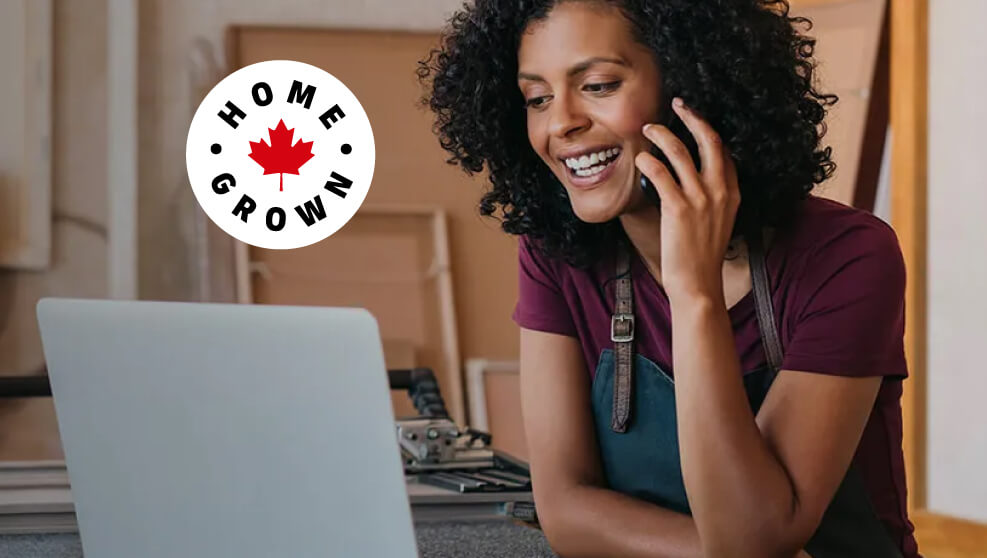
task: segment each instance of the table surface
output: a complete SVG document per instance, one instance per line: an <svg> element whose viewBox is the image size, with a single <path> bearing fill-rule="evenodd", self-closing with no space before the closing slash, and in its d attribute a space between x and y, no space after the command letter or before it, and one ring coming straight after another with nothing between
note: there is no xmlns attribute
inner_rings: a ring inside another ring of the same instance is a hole
<svg viewBox="0 0 987 558"><path fill-rule="evenodd" d="M415 528L419 554L423 558L550 558L555 557L541 531L506 521L416 523ZM83 554L78 534L51 534L47 535L16 535L0 536L0 556L15 558L82 558Z"/></svg>

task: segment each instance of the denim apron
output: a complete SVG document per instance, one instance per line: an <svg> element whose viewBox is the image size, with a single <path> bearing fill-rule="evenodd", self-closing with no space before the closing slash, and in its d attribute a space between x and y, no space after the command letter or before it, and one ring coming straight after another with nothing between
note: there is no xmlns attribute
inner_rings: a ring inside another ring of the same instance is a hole
<svg viewBox="0 0 987 558"><path fill-rule="evenodd" d="M680 463L673 379L654 362L633 351L634 327L633 301L628 249L625 238L618 242L617 257L616 303L611 323L611 339L615 348L602 350L592 385L592 402L595 425L605 477L611 489L680 513L690 514ZM901 558L901 552L872 508L860 475L851 464L813 536L804 548L814 558ZM783 353L775 322L761 234L747 234L749 258L758 323L768 364L743 375L744 386L753 413L758 411L780 367Z"/></svg>

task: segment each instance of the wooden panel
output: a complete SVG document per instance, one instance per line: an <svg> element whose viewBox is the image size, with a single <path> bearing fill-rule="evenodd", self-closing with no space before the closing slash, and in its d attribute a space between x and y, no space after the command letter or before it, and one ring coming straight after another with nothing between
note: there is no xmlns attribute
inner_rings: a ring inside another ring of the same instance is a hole
<svg viewBox="0 0 987 558"><path fill-rule="evenodd" d="M53 162L51 210L44 204L44 223L50 227L52 251L48 268L42 272L0 269L0 375L18 376L43 373L44 358L37 323L35 304L43 296L73 296L85 298L104 298L108 295L106 228L107 200L106 57L107 15L105 2L58 2L52 15L52 29L27 29L34 39L50 44L54 36L52 78L52 136L50 142ZM0 400L0 461L39 458L60 458L61 452L54 410L50 399ZM7 74L8 80L0 84L0 100L8 101L6 86L12 83L21 86L31 82L22 76ZM8 24L23 25L6 19L2 10L20 2L0 2L0 28L6 30ZM41 9L52 3L47 0L26 0L33 10ZM0 200L0 221L10 206ZM12 37L4 32L0 44ZM0 175L9 169L0 164ZM0 104L0 114L9 107ZM0 230L8 224L0 222Z"/></svg>
<svg viewBox="0 0 987 558"><path fill-rule="evenodd" d="M51 0L14 0L0 4L0 66L5 74L0 83L0 177L0 265L22 269L46 269L50 262L51 246L51 133L52 11Z"/></svg>
<svg viewBox="0 0 987 558"><path fill-rule="evenodd" d="M886 150L885 142L888 135L890 106L889 77L890 64L889 55L889 28L887 8L882 19L878 51L870 91L860 154L858 158L859 164L855 181L853 206L874 212L876 208L879 184L882 176L887 175L889 164L884 157ZM881 201L885 203L888 198L884 197Z"/></svg>
<svg viewBox="0 0 987 558"><path fill-rule="evenodd" d="M926 311L927 245L928 69L928 0L891 0L890 11L890 117L893 136L891 157L892 223L900 242L908 274L905 297L906 312L905 351L911 377L905 382L902 401L904 449L909 509L920 551L932 558L966 558L987 556L987 525L929 512L926 508L927 401L927 316Z"/></svg>
<svg viewBox="0 0 987 558"><path fill-rule="evenodd" d="M345 227L324 241L296 250L270 250L250 248L251 265L256 269L252 283L253 302L269 304L337 306L354 306L368 309L376 318L383 338L387 340L385 358L388 368L428 367L434 370L451 416L461 422L465 416L458 360L458 350L450 294L442 279L448 276L448 257L445 253L444 214L424 209L409 213L399 209L380 209L365 205ZM396 416L415 414L406 397L396 392L392 397Z"/></svg>
<svg viewBox="0 0 987 558"><path fill-rule="evenodd" d="M528 455L522 417L520 398L520 366L518 361L495 361L484 359L469 359L466 363L467 378L470 400L470 427L491 433L493 446L516 457L526 460Z"/></svg>
<svg viewBox="0 0 987 558"><path fill-rule="evenodd" d="M484 174L471 179L456 167L445 164L446 155L431 130L433 116L416 104L422 92L415 74L418 59L424 58L438 38L434 33L419 33L283 28L237 27L230 32L230 58L239 66L270 59L291 59L322 67L344 82L360 100L373 126L377 155L373 182L364 204L368 206L399 206L424 205L442 208L448 216L450 262L460 350L463 355L517 359L518 349L517 327L509 318L517 297L517 264L516 239L502 232L497 222L479 217L476 206L486 186ZM423 355L419 354L420 364L427 365Z"/></svg>
<svg viewBox="0 0 987 558"><path fill-rule="evenodd" d="M890 11L890 115L893 138L891 155L892 223L899 239L908 274L905 297L906 312L905 349L910 375L904 386L902 402L904 449L910 512L920 550L931 558L987 557L987 525L932 513L926 509L927 456L927 293L928 107L928 0L891 0Z"/></svg>
<svg viewBox="0 0 987 558"><path fill-rule="evenodd" d="M44 273L31 273L0 270L0 375L18 376L37 373L45 363L37 321L35 305L40 298L46 296L73 296L85 298L105 298L107 294L107 253L105 249L105 229L94 230L78 221L64 220L53 224L54 240L59 249L55 252L51 269ZM7 426L0 421L0 429Z"/></svg>
<svg viewBox="0 0 987 558"><path fill-rule="evenodd" d="M59 460L64 459L61 446L57 422L52 399L48 397L40 398L0 399L0 425L5 425L0 430L0 462L18 461Z"/></svg>
<svg viewBox="0 0 987 558"><path fill-rule="evenodd" d="M839 103L831 107L826 119L827 131L822 143L833 147L833 159L838 165L836 173L816 190L815 194L853 205L856 196L855 192L865 132L886 0L842 0L838 1L805 1L792 3L792 15L809 17L814 27L806 32L803 25L799 29L817 39L815 57L819 64L816 71L819 88L825 93L834 93L840 97ZM879 163L881 148L866 151ZM883 144L883 133L871 137Z"/></svg>
<svg viewBox="0 0 987 558"><path fill-rule="evenodd" d="M891 124L893 137L891 158L892 224L898 236L908 275L905 297L906 314L904 343L910 378L904 384L902 407L904 427L904 446L910 509L921 510L926 505L925 487L926 477L925 456L926 406L926 311L927 149L928 9L926 0L891 0Z"/></svg>
<svg viewBox="0 0 987 558"><path fill-rule="evenodd" d="M987 558L987 525L926 512L918 511L911 516L919 538L919 547L924 556L931 558Z"/></svg>
<svg viewBox="0 0 987 558"><path fill-rule="evenodd" d="M524 432L520 401L520 378L518 373L486 374L484 380L488 418L488 427L492 437L493 446L523 460L527 460L528 454Z"/></svg>
<svg viewBox="0 0 987 558"><path fill-rule="evenodd" d="M790 5L793 7L801 8L809 6L813 6L834 5L844 3L852 0L790 0Z"/></svg>
<svg viewBox="0 0 987 558"><path fill-rule="evenodd" d="M417 366L414 343L406 339L390 339L384 338L382 342L386 366L390 369L409 369ZM391 390L392 407L396 418L417 416L418 414L406 390Z"/></svg>

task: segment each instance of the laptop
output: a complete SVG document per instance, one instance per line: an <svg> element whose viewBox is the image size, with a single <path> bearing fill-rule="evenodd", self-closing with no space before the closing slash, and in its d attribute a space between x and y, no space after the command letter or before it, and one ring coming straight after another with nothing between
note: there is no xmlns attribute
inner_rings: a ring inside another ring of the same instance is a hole
<svg viewBox="0 0 987 558"><path fill-rule="evenodd" d="M38 303L37 312L83 549L87 558L238 557L417 557L416 542L398 445L380 334L375 319L363 309L46 298Z"/></svg>

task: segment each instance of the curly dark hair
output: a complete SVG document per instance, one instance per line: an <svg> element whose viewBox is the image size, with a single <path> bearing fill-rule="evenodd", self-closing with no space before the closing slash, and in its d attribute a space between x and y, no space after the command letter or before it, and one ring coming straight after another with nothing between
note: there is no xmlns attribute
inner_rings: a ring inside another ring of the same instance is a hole
<svg viewBox="0 0 987 558"><path fill-rule="evenodd" d="M507 0L473 0L450 18L439 45L418 63L417 75L425 91L420 103L437 115L433 128L443 149L450 153L447 163L460 165L470 176L487 168L492 186L480 199L480 214L494 217L499 205L502 230L508 233L529 235L545 254L585 268L607 252L605 245L619 227L617 219L601 224L584 223L573 213L566 190L532 148L527 135L523 96L517 86L517 55L522 33L533 22L547 18L554 5L569 1L589 1L617 7L630 23L635 40L654 52L666 100L679 95L717 130L736 163L742 199L733 236L756 227L789 225L799 206L815 185L829 178L835 170L830 147L820 148L827 106L837 103L837 95L819 93L813 84L815 39L799 32L797 24L813 25L805 17L790 17L788 0Z"/></svg>

